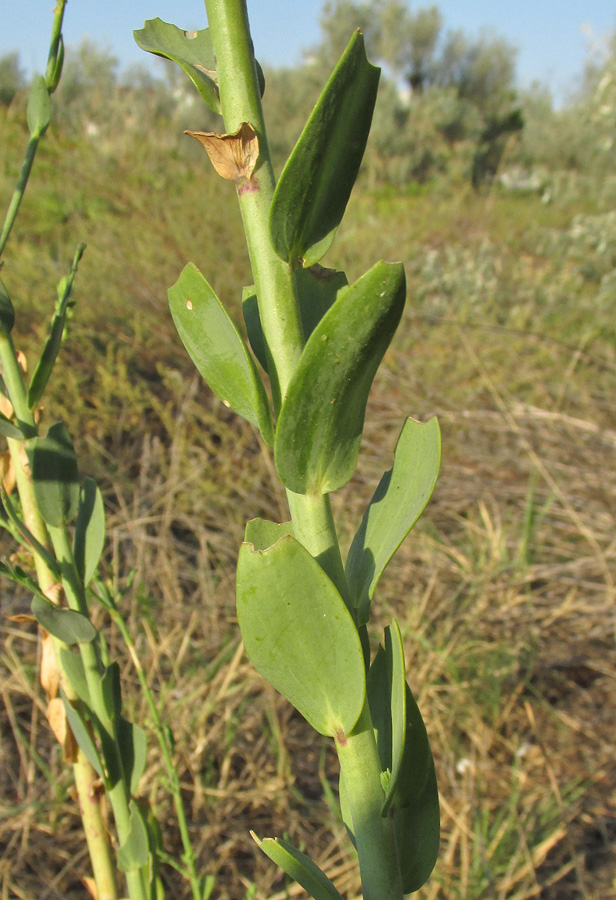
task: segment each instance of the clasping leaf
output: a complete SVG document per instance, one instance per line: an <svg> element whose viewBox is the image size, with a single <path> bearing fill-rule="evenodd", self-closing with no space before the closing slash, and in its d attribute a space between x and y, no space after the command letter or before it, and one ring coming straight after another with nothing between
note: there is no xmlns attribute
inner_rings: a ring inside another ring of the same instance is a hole
<svg viewBox="0 0 616 900"><path fill-rule="evenodd" d="M278 473L285 486L296 493L326 493L338 489L349 481L356 466L362 436L366 405L373 378L400 320L405 300L405 278L402 264L379 262L353 284L339 291L335 302L316 327L307 342L287 391L277 424L275 444L275 462Z"/></svg>
<svg viewBox="0 0 616 900"><path fill-rule="evenodd" d="M141 49L173 61L186 73L209 108L218 115L221 111L218 86L217 82L215 57L208 28L194 32L185 31L172 24L167 23L158 18L146 21L142 29L133 32L135 41Z"/></svg>
<svg viewBox="0 0 616 900"><path fill-rule="evenodd" d="M256 364L233 323L212 288L194 264L189 263L183 270L177 282L168 291L169 303L173 319L180 337L193 362L214 393L221 399L224 404L242 416L259 429L265 442L271 446L273 442L273 425L269 400Z"/></svg>
<svg viewBox="0 0 616 900"><path fill-rule="evenodd" d="M246 651L253 665L307 720L319 733L330 736L349 734L359 718L365 700L365 671L359 634L339 592L314 558L295 538L287 534L266 550L255 550L254 544L244 543L240 549L237 572L237 615ZM267 539L272 530L254 524L253 529Z"/></svg>
<svg viewBox="0 0 616 900"><path fill-rule="evenodd" d="M403 427L396 446L393 467L383 475L366 511L359 529L353 540L346 562L346 574L357 612L358 624L365 624L368 620L371 599L380 577L393 555L422 513L435 487L440 465L441 445L440 431L437 419L432 417L425 425L408 417Z"/></svg>
<svg viewBox="0 0 616 900"><path fill-rule="evenodd" d="M328 250L343 215L359 170L370 128L377 92L380 70L369 63L365 54L363 36L358 30L353 36L322 93L305 127L282 172L275 192L270 215L270 230L272 243L277 254L289 264L309 266L318 261Z"/></svg>

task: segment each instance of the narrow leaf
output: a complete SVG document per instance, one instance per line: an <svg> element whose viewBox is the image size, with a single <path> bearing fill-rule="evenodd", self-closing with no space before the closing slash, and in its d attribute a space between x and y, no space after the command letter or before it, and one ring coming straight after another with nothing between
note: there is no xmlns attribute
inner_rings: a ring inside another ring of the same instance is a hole
<svg viewBox="0 0 616 900"><path fill-rule="evenodd" d="M36 580L27 574L22 568L3 559L0 563L0 574L21 585L36 596L40 597L47 600Z"/></svg>
<svg viewBox="0 0 616 900"><path fill-rule="evenodd" d="M79 506L75 529L73 544L73 551L76 567L85 587L87 587L97 569L101 554L104 546L105 534L105 515L102 495L98 486L93 479L86 477L81 488Z"/></svg>
<svg viewBox="0 0 616 900"><path fill-rule="evenodd" d="M78 611L59 607L49 601L39 596L34 596L31 606L32 612L39 624L52 635L68 645L80 642L90 643L97 636L97 630L90 620Z"/></svg>
<svg viewBox="0 0 616 900"><path fill-rule="evenodd" d="M330 308L336 299L338 291L347 286L348 282L345 274L332 269L327 269L316 264L307 269L297 269L295 275L299 307L303 330L304 338L308 339L324 315ZM242 299L242 308L250 344L255 356L265 371L268 371L266 346L261 324L257 297L254 285L244 288Z"/></svg>
<svg viewBox="0 0 616 900"><path fill-rule="evenodd" d="M382 698L382 702L388 702L391 725L391 759L388 767L390 771L390 777L382 810L383 817L388 814L394 799L403 768L407 725L406 702L405 662L401 634L395 618L390 626L385 629L385 654L387 674L387 696Z"/></svg>
<svg viewBox="0 0 616 900"><path fill-rule="evenodd" d="M8 335L14 326L15 316L13 305L9 295L2 281L0 279L0 334Z"/></svg>
<svg viewBox="0 0 616 900"><path fill-rule="evenodd" d="M34 438L28 441L26 445L30 459L37 506L46 524L56 528L72 521L78 513L80 495L79 476L75 452L67 427L62 423L58 423L50 427L45 438Z"/></svg>
<svg viewBox="0 0 616 900"><path fill-rule="evenodd" d="M405 279L402 265L379 262L355 283L339 291L336 301L316 327L307 342L289 386L280 414L275 437L275 460L278 473L286 487L297 493L328 492L338 489L348 482L356 466L362 434L367 400L373 378L400 320L405 300Z"/></svg>
<svg viewBox="0 0 616 900"><path fill-rule="evenodd" d="M422 513L434 489L439 472L441 449L440 431L437 419L433 418L424 424L409 418L405 422L396 446L393 467L383 475L366 511L360 527L351 544L346 563L346 572L350 590L356 607L359 624L366 624L369 618L370 603L379 579L393 555Z"/></svg>
<svg viewBox="0 0 616 900"><path fill-rule="evenodd" d="M121 717L118 721L118 735L123 771L130 785L130 791L133 795L137 793L140 781L145 770L147 750L146 733L138 726Z"/></svg>
<svg viewBox="0 0 616 900"><path fill-rule="evenodd" d="M143 29L134 31L134 38L139 47L146 51L173 61L186 73L209 108L217 114L221 113L219 93L216 72L216 63L208 28L198 31L185 31L174 25L164 22L159 17L145 22Z"/></svg>
<svg viewBox="0 0 616 900"><path fill-rule="evenodd" d="M67 313L73 304L70 299L74 280L77 273L78 266L85 249L85 244L81 242L76 249L68 276L63 276L57 287L58 299L51 323L50 330L44 348L29 385L27 398L28 406L32 409L38 404L43 395L54 367L61 346L67 319Z"/></svg>
<svg viewBox="0 0 616 900"><path fill-rule="evenodd" d="M0 412L0 434L5 437L17 440L24 440L24 436L21 430L3 414Z"/></svg>
<svg viewBox="0 0 616 900"><path fill-rule="evenodd" d="M193 362L214 393L229 407L242 416L259 429L266 443L273 445L273 426L269 400L254 360L217 296L194 264L187 264L175 285L169 289L168 294L172 316L181 339Z"/></svg>
<svg viewBox="0 0 616 900"><path fill-rule="evenodd" d="M270 838L260 839L252 832L252 837L263 852L288 875L296 881L315 900L342 900L341 896L330 879L308 856L285 840L277 838Z"/></svg>
<svg viewBox="0 0 616 900"><path fill-rule="evenodd" d="M306 266L318 261L330 246L343 215L361 163L371 123L377 92L380 70L368 63L365 53L363 35L356 31L322 93L282 173L275 192L270 214L270 234L276 253L292 266L299 262Z"/></svg>
<svg viewBox="0 0 616 900"><path fill-rule="evenodd" d="M120 871L129 872L140 868L148 862L149 849L148 832L144 816L134 798L130 803L129 832L124 841L117 852L117 864Z"/></svg>
<svg viewBox="0 0 616 900"><path fill-rule="evenodd" d="M365 698L365 680L363 656L358 632L339 592L309 552L291 536L285 536L265 551L258 551L245 542L240 549L237 573L237 615L247 654L254 666L279 692L284 695L319 733L331 736L349 733L359 718Z"/></svg>
<svg viewBox="0 0 616 900"><path fill-rule="evenodd" d="M37 76L34 80L30 91L27 108L27 122L31 137L37 138L42 136L48 126L50 121L51 109L49 93L44 76Z"/></svg>
<svg viewBox="0 0 616 900"><path fill-rule="evenodd" d="M99 753L91 736L90 731L86 722L79 712L68 700L61 688L60 693L66 712L72 732L78 745L98 775L105 781L106 779L102 762Z"/></svg>

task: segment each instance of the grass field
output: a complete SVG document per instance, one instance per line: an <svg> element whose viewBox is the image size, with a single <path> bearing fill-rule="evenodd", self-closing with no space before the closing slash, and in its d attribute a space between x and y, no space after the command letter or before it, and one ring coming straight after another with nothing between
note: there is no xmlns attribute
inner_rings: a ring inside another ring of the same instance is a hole
<svg viewBox="0 0 616 900"><path fill-rule="evenodd" d="M370 400L360 467L351 485L333 499L340 532L347 543L384 468L388 468L403 416L439 417L443 432L443 470L433 499L383 580L377 604L384 625L394 613L401 624L410 676L434 749L442 806L442 853L433 877L417 896L424 900L608 900L616 897L616 564L616 214L612 211L616 183L554 174L548 194L474 193L442 180L408 192L359 187L327 263L357 276L378 258L405 260L409 289L406 313ZM165 294L188 259L199 265L239 321L241 287L251 282L232 186L219 182L202 159L176 145L128 134L104 147L51 135L42 149L2 274L18 309L17 340L32 360L45 332L58 282L79 240L89 243L76 283L77 308L47 400L43 421L67 418L85 472L97 478L104 492L110 532L104 571L124 593L123 608L166 721L171 725L201 869L215 875L214 897L280 900L298 893L261 854L248 834L287 835L310 851L344 894L355 896L360 877L335 806L337 783L334 750L254 673L242 652L234 611L234 563L246 520L258 515L284 521L284 497L272 478L272 460L252 429L225 409L199 380L173 329ZM1 896L37 900L83 897L88 865L70 780L47 728L37 670L37 635L4 617L28 609L29 598L5 584L2 595L0 791ZM141 793L158 811L170 855L181 852L153 738ZM10 196L26 137L18 124L1 114L0 201ZM131 661L116 633L106 628L106 637L121 660L131 714L148 727ZM169 866L163 872L170 898L190 894Z"/></svg>

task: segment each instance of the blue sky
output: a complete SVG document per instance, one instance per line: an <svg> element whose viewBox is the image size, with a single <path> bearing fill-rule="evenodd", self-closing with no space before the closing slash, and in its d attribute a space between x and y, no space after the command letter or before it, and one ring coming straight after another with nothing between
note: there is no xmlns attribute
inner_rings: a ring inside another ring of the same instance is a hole
<svg viewBox="0 0 616 900"><path fill-rule="evenodd" d="M616 29L616 5L608 0L446 0L424 0L411 4L414 9L436 1L444 16L446 28L462 28L472 34L488 29L505 37L518 48L518 79L522 87L537 79L548 85L559 103L573 90L584 63L589 38L582 32L589 29L597 39ZM132 30L141 27L146 18L158 17L188 29L198 29L206 24L203 0L69 0L65 17L65 42L75 46L85 34L107 47L125 64L143 61L144 56L132 42ZM290 66L299 59L302 49L318 43L321 0L247 0L257 55L263 62ZM30 71L43 69L54 0L0 0L0 54L19 48L23 65Z"/></svg>

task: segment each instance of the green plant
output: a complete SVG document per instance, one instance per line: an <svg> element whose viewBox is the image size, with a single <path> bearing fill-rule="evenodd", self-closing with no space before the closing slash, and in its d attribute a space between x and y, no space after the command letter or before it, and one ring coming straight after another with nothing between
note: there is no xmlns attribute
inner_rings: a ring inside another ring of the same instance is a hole
<svg viewBox="0 0 616 900"><path fill-rule="evenodd" d="M368 630L372 597L385 567L428 503L439 469L440 435L437 422L405 421L397 444L393 468L382 477L343 562L328 494L347 485L356 467L368 395L375 374L400 321L405 299L405 279L402 264L378 262L350 286L343 273L317 265L331 246L361 164L376 98L379 71L366 60L361 32L356 32L326 85L277 182L274 177L261 105L265 79L252 51L245 0L205 0L210 29L187 33L156 18L134 35L141 48L175 61L193 82L208 107L224 119L225 132L189 132L204 145L217 172L236 185L255 284L244 290L243 309L250 350L208 282L193 264L188 264L169 293L171 312L182 341L202 376L225 404L254 425L273 452L277 474L286 490L292 521L279 524L259 519L248 522L237 568L237 614L245 646L252 663L320 733L333 738L340 762L340 801L343 818L358 854L365 898L397 898L423 885L436 860L439 837L438 799L433 761L424 724L406 680L402 641L396 621L386 628L383 644L372 654ZM334 885L310 859L283 839L255 838L262 850L318 900L339 897ZM270 380L271 399L257 364Z"/></svg>
<svg viewBox="0 0 616 900"><path fill-rule="evenodd" d="M11 559L0 562L0 572L32 593L31 616L17 616L17 621L36 621L42 630L41 681L48 698L47 715L53 732L62 745L65 761L72 765L82 821L93 868L95 896L103 900L115 900L119 896L117 871L124 872L130 900L153 900L163 895L158 871L162 854L160 830L151 812L136 800L146 761L146 734L123 715L119 664L110 659L106 643L90 618L90 604L95 600L105 608L123 636L131 653L162 753L184 848L183 859L172 863L189 880L195 900L204 900L212 890L211 879L198 877L181 796L178 774L172 756L172 735L161 719L113 593L97 572L105 538L105 515L101 492L93 478L81 478L71 436L63 421L52 424L43 437L39 432L41 403L56 363L71 311L73 282L86 245L78 245L69 272L57 285L57 299L48 336L27 387L24 380L25 368L12 340L15 313L9 291L0 280L0 361L2 369L0 431L9 444L2 465L0 526L10 533L32 561L36 579ZM66 0L59 0L55 12L46 74L34 79L28 100L27 120L30 137L21 171L0 234L0 256L10 237L30 175L37 149L51 118L50 96L59 84L64 55L61 31ZM117 830L117 850L112 849L102 798L108 797Z"/></svg>

